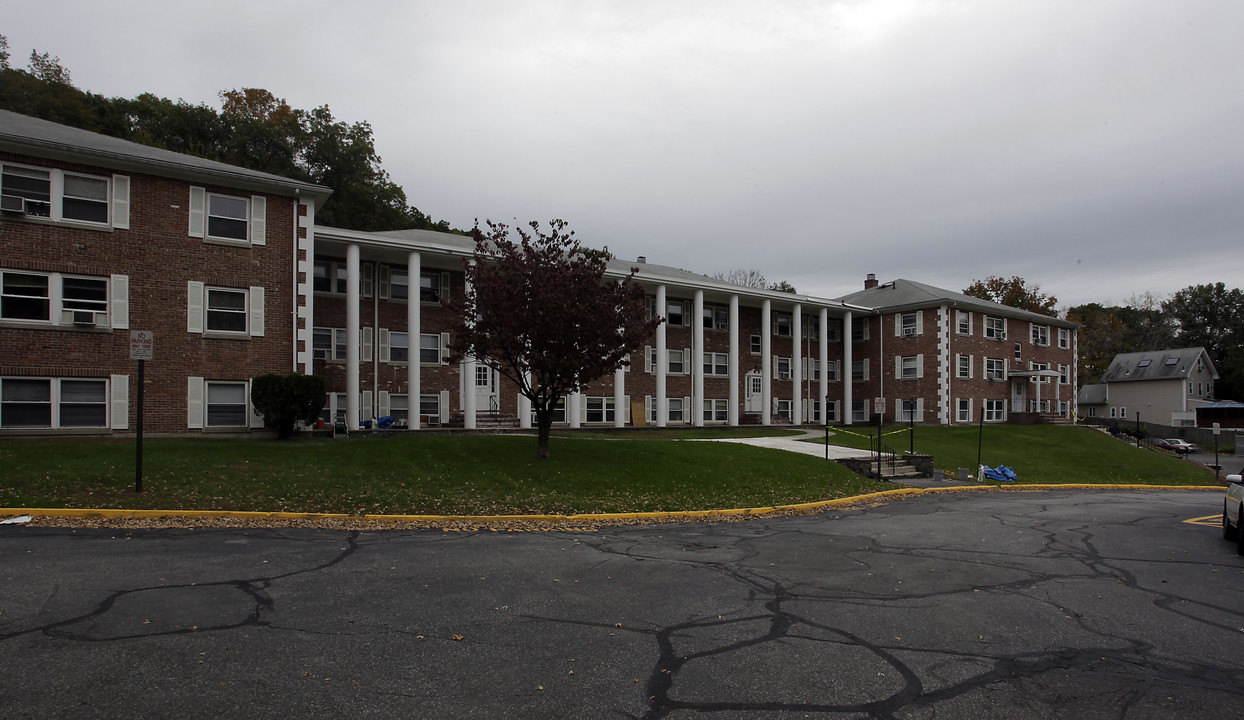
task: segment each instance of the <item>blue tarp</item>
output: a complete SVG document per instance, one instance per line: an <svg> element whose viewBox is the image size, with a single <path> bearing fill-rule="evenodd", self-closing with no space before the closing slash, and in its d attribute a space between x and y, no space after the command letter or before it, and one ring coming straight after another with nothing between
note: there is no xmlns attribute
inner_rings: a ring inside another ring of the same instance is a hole
<svg viewBox="0 0 1244 720"><path fill-rule="evenodd" d="M1005 466L1000 466L993 468L983 465L981 470L983 478L991 480L1006 482L1014 482L1019 478L1012 468Z"/></svg>

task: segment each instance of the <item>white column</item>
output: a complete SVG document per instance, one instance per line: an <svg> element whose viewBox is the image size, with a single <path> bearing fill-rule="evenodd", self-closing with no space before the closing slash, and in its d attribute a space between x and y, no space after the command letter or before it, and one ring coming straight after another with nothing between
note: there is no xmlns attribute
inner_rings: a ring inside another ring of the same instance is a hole
<svg viewBox="0 0 1244 720"><path fill-rule="evenodd" d="M461 365L463 396L464 429L476 429L476 407L477 403L476 390L476 376L477 360L469 355L462 361Z"/></svg>
<svg viewBox="0 0 1244 720"><path fill-rule="evenodd" d="M582 397L582 392L575 392L569 394L567 398L567 415L569 427L573 428L577 428L581 427L582 417L581 419Z"/></svg>
<svg viewBox="0 0 1244 720"><path fill-rule="evenodd" d="M420 342L421 322L420 289L421 255L417 252L409 252L407 274L408 278L407 319L408 355L407 381L408 389L408 425L412 430L421 428L420 415L420 396L421 346Z"/></svg>
<svg viewBox="0 0 1244 720"><path fill-rule="evenodd" d="M475 371L476 363L474 357L466 356L463 360L462 368L463 378L463 430L475 430ZM470 292L470 275L463 275L464 294Z"/></svg>
<svg viewBox="0 0 1244 720"><path fill-rule="evenodd" d="M843 424L852 425L853 381L853 342L852 313L848 311L843 314L843 332L842 336L843 348Z"/></svg>
<svg viewBox="0 0 1244 720"><path fill-rule="evenodd" d="M738 295L731 295L729 306L729 349L728 372L729 376L728 421L730 426L738 426L740 413L739 406L739 388L740 384L739 369L739 310Z"/></svg>
<svg viewBox="0 0 1244 720"><path fill-rule="evenodd" d="M803 424L802 407L803 398L802 365L803 356L802 339L802 309L801 304L795 303L792 312L792 344L793 348L792 359L792 377L793 397L791 409L793 423L797 425Z"/></svg>
<svg viewBox="0 0 1244 720"><path fill-rule="evenodd" d="M532 408L530 399L520 393L518 397L518 403L517 403L519 419L519 427L523 429L529 429L532 427L531 420L531 414ZM531 373L528 371L525 376L527 386L531 388Z"/></svg>
<svg viewBox="0 0 1244 720"><path fill-rule="evenodd" d="M653 400L656 404L656 423L658 427L666 427L668 423L668 409L666 397L666 375L668 367L668 362L666 346L666 323L661 323L656 330L656 360L655 364L656 378L656 396ZM666 285L659 285L656 290L655 313L661 317L665 317L668 310L666 303Z"/></svg>
<svg viewBox="0 0 1244 720"><path fill-rule="evenodd" d="M694 425L698 427L704 425L703 401L704 397L704 375L703 371L704 349L704 324L703 320L704 300L703 290L697 290L694 295L693 322L693 354L691 370L693 379L692 406L690 410Z"/></svg>
<svg viewBox="0 0 1244 720"><path fill-rule="evenodd" d="M828 363L828 308L821 308L819 315L819 347L820 367L819 396L820 418L822 424L829 424L830 420L827 413L827 400L829 389L829 384L827 371Z"/></svg>
<svg viewBox="0 0 1244 720"><path fill-rule="evenodd" d="M347 246L346 260L347 270L346 309L347 352L346 367L346 424L348 431L358 430L360 417L360 249L358 245L352 244Z"/></svg>
<svg viewBox="0 0 1244 720"><path fill-rule="evenodd" d="M614 406L615 412L614 427L621 428L625 426L626 416L628 409L625 398L625 383L626 371L622 368L618 368L614 373Z"/></svg>
<svg viewBox="0 0 1244 720"><path fill-rule="evenodd" d="M762 320L761 327L762 349L762 364L761 373L762 377L761 424L767 426L771 424L772 402L771 379L772 360L771 353L771 301L766 299L762 305Z"/></svg>

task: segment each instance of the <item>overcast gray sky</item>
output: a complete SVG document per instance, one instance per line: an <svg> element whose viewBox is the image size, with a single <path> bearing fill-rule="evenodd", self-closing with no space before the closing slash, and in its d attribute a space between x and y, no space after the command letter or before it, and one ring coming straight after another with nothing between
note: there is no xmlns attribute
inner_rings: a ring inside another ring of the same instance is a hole
<svg viewBox="0 0 1244 720"><path fill-rule="evenodd" d="M33 48L59 56L80 89L126 98L145 92L219 107L220 90L260 86L304 109L327 104L341 121L370 121L385 168L421 211L467 229L476 217L503 221L565 218L587 244L703 273L750 267L814 295L833 297L859 289L870 271L883 281L903 277L957 290L986 275L1021 275L1066 304L1117 303L1143 291L1165 295L1196 282L1244 283L1244 3L1239 0L851 0L802 2L524 0L424 2L214 0L210 5L159 1L49 1L9 6L0 27L20 68Z"/></svg>

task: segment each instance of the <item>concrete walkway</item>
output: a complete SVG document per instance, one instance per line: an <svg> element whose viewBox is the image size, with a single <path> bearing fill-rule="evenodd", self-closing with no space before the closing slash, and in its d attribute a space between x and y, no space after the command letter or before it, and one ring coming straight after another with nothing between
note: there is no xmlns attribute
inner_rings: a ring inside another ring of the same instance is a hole
<svg viewBox="0 0 1244 720"><path fill-rule="evenodd" d="M804 442L805 439L823 439L825 435L824 430L806 430L802 434L776 437L732 438L718 438L696 439L691 441L729 442L800 453L817 457L826 458L827 446L817 443ZM923 488L938 487L975 486L979 483L949 478L940 481L927 477L906 477L894 482L904 485ZM828 445L828 456L829 460L871 458L872 454L866 450Z"/></svg>

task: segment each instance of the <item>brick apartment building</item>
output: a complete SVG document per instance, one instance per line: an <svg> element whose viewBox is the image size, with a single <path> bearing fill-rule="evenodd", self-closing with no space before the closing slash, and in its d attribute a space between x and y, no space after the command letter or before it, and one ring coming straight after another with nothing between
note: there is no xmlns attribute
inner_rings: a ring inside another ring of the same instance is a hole
<svg viewBox="0 0 1244 720"><path fill-rule="evenodd" d="M155 432L248 431L263 424L249 409L249 380L260 373L297 371L322 375L330 387L323 419L353 426L385 416L411 428L442 426L531 425L530 407L497 370L474 360L447 362L450 318L440 299L463 293L463 262L475 249L469 237L418 230L366 233L314 225L315 210L329 195L324 188L156 149L5 112L0 113L0 246L0 434L127 432L134 423L135 364L127 354L130 328L155 333L155 358L146 366L146 427ZM1075 325L905 280L881 285L870 279L863 291L835 299L753 289L641 260L610 262L608 275L621 278L636 266L651 310L667 318L632 364L566 398L557 420L570 426L794 424L909 420L945 424L1030 419L1032 413L1074 413Z"/></svg>

